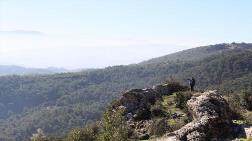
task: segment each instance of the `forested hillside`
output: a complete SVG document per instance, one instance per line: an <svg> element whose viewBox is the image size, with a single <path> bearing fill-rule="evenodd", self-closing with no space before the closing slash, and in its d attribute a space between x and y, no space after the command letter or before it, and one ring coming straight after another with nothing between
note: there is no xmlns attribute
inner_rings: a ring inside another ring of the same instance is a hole
<svg viewBox="0 0 252 141"><path fill-rule="evenodd" d="M46 74L51 74L58 73L67 72L68 70L61 68L56 68L52 67L46 68L28 68L17 66L0 65L0 76L7 75L29 75Z"/></svg>
<svg viewBox="0 0 252 141"><path fill-rule="evenodd" d="M252 87L252 45L243 43L241 44L231 43L233 44L222 44L200 47L153 59L136 64L125 66L117 66L74 73L65 73L52 75L34 76L16 76L18 75L0 77L0 135L0 140L23 140L28 138L40 128L47 134L62 135L67 132L70 128L83 126L84 124L98 120L104 108L114 99L120 96L120 93L128 89L150 87L155 84L165 81L171 77L183 84L187 83L186 78L195 77L197 82L197 89L217 88L224 90L241 91Z"/></svg>

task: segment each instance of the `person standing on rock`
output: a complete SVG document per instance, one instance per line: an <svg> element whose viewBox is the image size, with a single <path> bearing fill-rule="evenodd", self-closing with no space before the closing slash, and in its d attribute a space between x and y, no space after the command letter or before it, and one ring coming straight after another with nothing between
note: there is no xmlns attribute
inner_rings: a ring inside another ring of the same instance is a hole
<svg viewBox="0 0 252 141"><path fill-rule="evenodd" d="M191 92L192 91L194 91L194 87L196 82L193 76L192 79L187 79L189 82Z"/></svg>

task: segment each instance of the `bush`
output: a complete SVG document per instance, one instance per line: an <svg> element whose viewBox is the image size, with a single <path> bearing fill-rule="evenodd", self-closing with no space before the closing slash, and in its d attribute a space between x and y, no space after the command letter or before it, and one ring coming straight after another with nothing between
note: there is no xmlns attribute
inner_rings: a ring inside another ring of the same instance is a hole
<svg viewBox="0 0 252 141"><path fill-rule="evenodd" d="M188 100L192 97L192 93L188 91L184 92L180 92L176 93L175 100L176 107L184 110L187 110L187 108L186 104Z"/></svg>
<svg viewBox="0 0 252 141"><path fill-rule="evenodd" d="M166 132L167 130L168 132L168 124L166 119L164 118L159 119L161 118L157 119L156 118L153 122L153 124L151 124L149 131L151 135L155 135L160 136L165 134Z"/></svg>
<svg viewBox="0 0 252 141"><path fill-rule="evenodd" d="M229 95L224 98L226 99L228 103L232 113L231 114L232 117L230 118L235 119L240 119L242 118L242 114L246 111L245 110L242 103L244 103L241 94L237 94L233 93L231 94L227 94Z"/></svg>
<svg viewBox="0 0 252 141"><path fill-rule="evenodd" d="M99 136L98 140L101 141L127 141L128 139L128 129L126 125L126 121L124 115L123 117L124 111L124 109L119 109L115 110L110 107L104 114L102 120L102 131L100 135Z"/></svg>
<svg viewBox="0 0 252 141"><path fill-rule="evenodd" d="M161 101L155 101L157 102L153 105L152 105L150 110L151 112L152 117L163 117L167 115L163 110L164 109L162 105Z"/></svg>
<svg viewBox="0 0 252 141"><path fill-rule="evenodd" d="M73 129L68 133L66 141L95 141L97 137L97 135L99 132L99 128L98 126L94 124L95 125L89 125L84 128L75 128Z"/></svg>
<svg viewBox="0 0 252 141"><path fill-rule="evenodd" d="M243 118L247 124L252 124L252 112L247 112L243 114Z"/></svg>
<svg viewBox="0 0 252 141"><path fill-rule="evenodd" d="M49 139L47 137L43 136L34 136L36 137L32 137L31 140L32 141L49 141Z"/></svg>
<svg viewBox="0 0 252 141"><path fill-rule="evenodd" d="M172 132L179 129L185 125L187 123L183 120L179 119L169 119L168 122L168 131L171 132Z"/></svg>
<svg viewBox="0 0 252 141"><path fill-rule="evenodd" d="M31 141L63 141L63 139L55 137L51 137L41 136L35 136L37 137L33 137L32 136Z"/></svg>
<svg viewBox="0 0 252 141"><path fill-rule="evenodd" d="M246 109L251 111L252 109L252 94L251 93L247 91L243 91L242 96L243 104L242 102L243 105Z"/></svg>

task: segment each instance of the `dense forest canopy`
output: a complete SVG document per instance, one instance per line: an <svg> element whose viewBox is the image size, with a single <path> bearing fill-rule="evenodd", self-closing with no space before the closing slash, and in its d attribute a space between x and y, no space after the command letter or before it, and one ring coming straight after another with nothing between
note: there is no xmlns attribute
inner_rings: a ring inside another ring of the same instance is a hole
<svg viewBox="0 0 252 141"><path fill-rule="evenodd" d="M0 65L0 76L9 75L15 75L13 74L20 75L32 75L45 74L49 74L60 73L67 72L70 71L62 68L56 68L52 67L46 68L28 68L19 66L7 65Z"/></svg>
<svg viewBox="0 0 252 141"><path fill-rule="evenodd" d="M182 84L187 85L186 79L192 77L196 77L196 89L207 89L211 88L239 92L243 90L249 90L252 86L252 44L240 43L242 44L233 43L231 44L219 44L195 48L143 62L125 66L116 66L73 73L65 73L49 75L31 76L20 76L16 75L0 77L0 141L15 140L23 140L29 138L36 132L38 128L42 129L45 134L62 135L74 127L79 127L91 122L97 121L101 118L101 114L105 107L114 99L119 97L122 92L128 89L150 87L171 78L171 77Z"/></svg>

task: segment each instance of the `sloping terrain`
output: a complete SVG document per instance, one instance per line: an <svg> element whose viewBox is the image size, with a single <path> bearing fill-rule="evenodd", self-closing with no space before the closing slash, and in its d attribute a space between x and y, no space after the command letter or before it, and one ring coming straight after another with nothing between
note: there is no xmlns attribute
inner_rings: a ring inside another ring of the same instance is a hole
<svg viewBox="0 0 252 141"><path fill-rule="evenodd" d="M151 59L146 61L143 61L142 64L160 63L164 63L172 61L194 61L201 60L208 57L221 54L227 51L234 50L232 49L239 50L251 50L252 43L251 45L251 43L247 44L248 43L241 43L239 44L235 43L227 44L223 43L225 44L218 44L214 45L204 46L199 47L186 50L175 53L160 57Z"/></svg>
<svg viewBox="0 0 252 141"><path fill-rule="evenodd" d="M47 134L52 134L61 135L67 132L70 128L84 125L86 123L98 120L105 106L109 104L114 99L119 97L121 92L134 88L139 88L150 87L155 84L165 81L171 77L183 84L187 84L186 79L192 76L196 78L197 88L217 88L238 91L252 87L252 44L219 44L192 49L143 62L139 64L124 66L116 66L103 69L97 69L90 71L86 71L75 73L67 73L51 75L35 76L8 76L0 77L0 119L0 140L23 140L29 138L39 127Z"/></svg>
<svg viewBox="0 0 252 141"><path fill-rule="evenodd" d="M51 74L58 73L67 72L68 70L61 68L55 68L51 67L42 69L43 68L28 68L17 66L0 65L0 76L9 75L29 75L46 74Z"/></svg>

